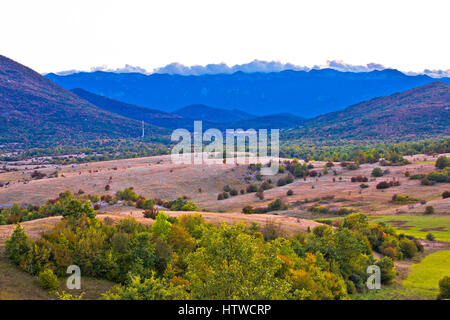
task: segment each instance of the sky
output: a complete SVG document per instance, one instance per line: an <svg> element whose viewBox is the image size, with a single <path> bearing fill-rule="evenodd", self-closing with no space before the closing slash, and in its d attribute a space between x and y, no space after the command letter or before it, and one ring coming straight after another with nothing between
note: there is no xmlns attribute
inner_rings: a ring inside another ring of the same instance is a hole
<svg viewBox="0 0 450 320"><path fill-rule="evenodd" d="M56 72L66 70L88 70L94 67L120 68L127 64L151 70L165 66L174 62L188 66L225 63L229 65L242 64L257 60L274 61L304 66L324 65L331 60L344 61L348 64L363 65L374 63L404 71L450 70L450 43L449 39L450 23L450 0L415 1L389 0L366 1L358 0L271 1L261 0L228 0L224 1L206 0L117 1L113 0L0 0L0 54L26 65L41 73Z"/></svg>

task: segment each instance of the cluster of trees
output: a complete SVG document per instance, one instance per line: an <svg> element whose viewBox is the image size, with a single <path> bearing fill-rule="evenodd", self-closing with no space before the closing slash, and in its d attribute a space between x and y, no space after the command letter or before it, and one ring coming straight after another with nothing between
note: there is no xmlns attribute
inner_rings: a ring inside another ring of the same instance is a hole
<svg viewBox="0 0 450 320"><path fill-rule="evenodd" d="M415 203L421 201L417 198L406 195L404 195L394 194L392 198L391 202L397 204L402 204Z"/></svg>
<svg viewBox="0 0 450 320"><path fill-rule="evenodd" d="M112 139L108 140L91 141L84 143L67 143L63 145L56 141L51 144L53 146L46 148L24 148L23 151L6 156L0 157L0 161L18 161L41 157L51 157L46 161L49 163L59 164L63 165L68 164L76 164L90 162L126 159L141 157L169 154L168 141L158 141L146 142L130 139Z"/></svg>
<svg viewBox="0 0 450 320"><path fill-rule="evenodd" d="M246 206L242 209L242 213L249 214L254 214L252 213L258 214L265 213L273 211L279 211L286 210L288 209L288 205L278 198L271 202L266 206L262 206L255 208L251 206Z"/></svg>
<svg viewBox="0 0 450 320"><path fill-rule="evenodd" d="M18 203L9 208L3 208L0 212L0 225L9 224L15 224L21 222L33 220L53 216L66 216L72 212L76 211L79 215L84 214L90 216L95 216L95 210L91 205L93 196L85 195L77 199L73 194L67 191L60 194L58 198L47 200L44 206L30 205L22 208Z"/></svg>
<svg viewBox="0 0 450 320"><path fill-rule="evenodd" d="M342 140L340 145L331 145L325 141L322 143L318 142L310 143L306 141L301 145L290 142L290 141L281 146L280 153L282 157L305 159L320 161L332 161L336 162L345 161L356 161L361 164L366 163L377 163L381 158L385 158L389 161L399 159L403 162L398 156L421 154L429 154L429 155L446 153L450 152L450 138L444 139L432 139L414 142L406 142L394 144L384 144L382 143L362 145L359 142L358 145L350 141L346 142Z"/></svg>
<svg viewBox="0 0 450 320"><path fill-rule="evenodd" d="M391 187L398 186L401 184L400 181L396 181L392 180L394 181L383 181L379 182L376 186L376 189L386 189Z"/></svg>
<svg viewBox="0 0 450 320"><path fill-rule="evenodd" d="M272 226L262 228L254 223L248 227L243 224L214 226L205 222L199 214L181 216L171 220L162 212L158 214L151 227L141 225L131 218L125 219L116 224L106 219L102 222L92 215L80 214L77 208L84 205L80 202L55 228L35 240L28 237L19 224L6 243L5 248L10 260L25 271L34 275L44 275L46 285L54 286L54 276L63 277L68 266L74 264L80 267L83 275L113 281L119 284L104 294L104 299L347 299L349 293L366 291L367 267L374 264L380 266L383 283L390 283L395 277L392 260L388 256L376 261L371 252L387 245L386 238L397 241L401 253L411 250L408 245L404 245L391 229L381 225L369 225L367 217L361 214L350 215L334 230L327 225L318 226L309 233L299 234L290 239L280 236Z"/></svg>

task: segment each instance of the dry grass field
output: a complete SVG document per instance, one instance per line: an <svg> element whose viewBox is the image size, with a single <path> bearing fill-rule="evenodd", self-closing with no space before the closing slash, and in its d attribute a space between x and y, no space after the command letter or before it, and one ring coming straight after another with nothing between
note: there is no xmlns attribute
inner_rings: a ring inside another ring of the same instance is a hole
<svg viewBox="0 0 450 320"><path fill-rule="evenodd" d="M132 186L138 194L149 198L154 197L170 200L186 195L199 207L199 212L208 223L256 223L262 226L268 223L274 223L289 236L320 224L312 219L337 217L330 213L319 214L310 212L309 207L320 205L335 210L343 207L369 214L371 218L386 221L408 220L411 228L415 228L415 218L420 218L419 238L426 236L427 220L434 229L439 227L439 241L431 242L423 240L427 252L448 249L450 234L447 223L450 218L450 199L442 199L442 192L450 189L450 184L436 184L432 186L422 186L419 180L411 180L404 176L407 170L411 175L428 173L434 170L435 157L421 155L407 158L413 163L403 166L384 166L385 176L376 178L371 177L371 171L380 164L365 164L356 170L348 170L335 163L327 175L315 178L299 179L288 185L277 187L276 183L282 175L262 177L273 181L274 188L264 191L264 199L260 200L252 193L232 197L218 202L217 197L226 184L238 190L248 187L250 177L250 184L257 181L245 165L222 164L212 165L198 165L172 164L170 156L161 156L62 166L47 165L43 168L36 168L29 165L13 166L19 170L0 173L0 182L10 184L0 189L0 207L14 204L40 204L66 190L76 193L81 189L87 194L112 195L119 190ZM14 225L2 225L0 231L0 299L50 299L55 298L40 288L37 279L15 268L7 259L2 246L14 229ZM143 224L150 225L154 220L143 218L143 210L121 204L102 207L98 212L98 218L117 220L132 217ZM51 217L22 223L26 233L33 237L38 237L57 223L62 217ZM249 205L256 207L266 205L279 197L290 206L288 210L263 214L241 214L242 207ZM113 284L87 278L84 290L88 299L96 299ZM425 201L406 205L390 203L394 194L408 195ZM383 190L376 190L377 182L398 180L402 185ZM399 282L397 291L388 291L404 298L416 297L416 293L407 291ZM50 175L58 170L58 177L32 180L31 173L36 170ZM369 188L361 189L359 183L351 182L351 178L359 175L368 177ZM396 264L397 271L408 275L410 266ZM436 212L431 216L424 216L425 206L433 206ZM165 211L170 216L174 217L195 212ZM321 172L325 162L312 162L317 172ZM438 226L440 219L445 222L445 226ZM293 195L287 196L287 190L293 190ZM112 190L104 191L108 183Z"/></svg>
<svg viewBox="0 0 450 320"><path fill-rule="evenodd" d="M0 188L0 206L14 203L29 204L41 204L50 198L55 198L62 191L69 190L75 193L81 189L88 194L112 194L126 187L133 186L138 193L146 197L158 197L171 200L183 195L190 197L201 210L213 212L240 212L245 205L257 206L266 204L278 197L289 203L294 212L300 213L304 208L297 205L298 201L320 197L334 196L334 200L328 200L330 207L351 207L370 214L393 214L402 213L421 214L424 208L422 204L406 205L395 205L389 202L394 194L399 194L417 197L428 202L436 208L436 214L443 215L450 214L450 201L442 200L441 193L450 188L449 184L437 184L433 186L421 186L419 180L410 180L404 175L407 170L412 174L432 172L436 157L417 155L409 158L413 164L396 167L380 167L389 171L384 177L372 178L370 173L377 164L363 164L359 169L350 171L335 164L336 175L332 172L319 178L296 179L294 183L276 188L276 182L280 175L273 177L267 176L262 179L272 178L275 188L264 191L265 200L259 200L254 193L236 196L217 202L217 196L226 184L239 190L244 189L248 184L244 179L247 169L246 165L219 164L215 165L194 165L172 164L170 156L161 156L62 166L49 166L37 170L49 175L58 170L58 178L46 178L38 180L31 180L30 175L35 169L29 168L0 174L0 182L9 183L7 187ZM382 190L375 189L377 182L394 179L401 182L400 186ZM367 176L369 188L360 190L359 183L351 183L350 178L358 175ZM324 162L312 162L318 172L323 169ZM294 195L287 197L286 192L290 189L294 190ZM111 191L105 192L106 184L111 185Z"/></svg>

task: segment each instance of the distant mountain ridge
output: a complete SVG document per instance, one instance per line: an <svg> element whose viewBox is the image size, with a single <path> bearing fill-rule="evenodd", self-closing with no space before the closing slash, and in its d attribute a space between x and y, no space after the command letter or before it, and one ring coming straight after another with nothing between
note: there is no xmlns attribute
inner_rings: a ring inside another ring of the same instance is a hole
<svg viewBox="0 0 450 320"><path fill-rule="evenodd" d="M294 139L299 138L340 139L356 140L365 139L382 141L384 140L413 139L442 136L450 136L450 85L440 81L436 81L429 84L384 97L375 98L361 103L350 106L340 111L329 113L307 121L300 128L290 132L286 138Z"/></svg>
<svg viewBox="0 0 450 320"><path fill-rule="evenodd" d="M227 110L201 105L191 105L181 109L174 113L167 113L162 111L146 108L126 103L106 97L94 94L85 90L77 88L71 91L96 106L104 110L118 114L125 117L141 121L164 128L171 129L184 128L188 130L193 130L194 121L202 120L203 129L216 128L222 130L239 128L246 129L275 128L282 129L298 127L305 119L287 114L278 114L261 117L257 117L238 110Z"/></svg>
<svg viewBox="0 0 450 320"><path fill-rule="evenodd" d="M71 143L102 139L139 137L141 133L141 127L138 121L128 119L116 114L105 111L93 105L45 78L36 72L6 57L0 55L0 142L14 142L26 145L39 146L55 145L62 142ZM146 129L149 134L156 138L166 135L168 130L147 125Z"/></svg>
<svg viewBox="0 0 450 320"><path fill-rule="evenodd" d="M338 71L331 69L314 70L308 71L286 71L267 73L250 73L238 72L231 74L218 74L195 76L189 76L162 74L117 73L107 72L78 73L64 76L46 74L47 78L68 89L79 88L128 103L169 112L173 112L188 105L199 104L218 107L229 110L236 109L259 116L281 113L288 113L307 118L343 109L348 106L380 96L385 96L430 83L437 79L423 75L409 76L392 69L359 73ZM450 83L450 78L440 78L442 82Z"/></svg>
<svg viewBox="0 0 450 320"><path fill-rule="evenodd" d="M236 109L230 110L226 110L198 104L197 104L187 106L175 111L174 114L179 115L185 118L198 120L215 122L219 123L223 123L250 119L258 117Z"/></svg>

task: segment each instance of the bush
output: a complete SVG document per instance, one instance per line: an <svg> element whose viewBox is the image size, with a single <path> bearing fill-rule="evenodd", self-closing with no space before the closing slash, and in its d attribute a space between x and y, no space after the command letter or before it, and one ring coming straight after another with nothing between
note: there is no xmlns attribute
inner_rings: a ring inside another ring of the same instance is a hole
<svg viewBox="0 0 450 320"><path fill-rule="evenodd" d="M264 200L264 193L261 189L261 191L258 191L256 194L256 198L257 196L260 200Z"/></svg>
<svg viewBox="0 0 450 320"><path fill-rule="evenodd" d="M442 193L442 197L443 199L450 198L450 191L445 191Z"/></svg>
<svg viewBox="0 0 450 320"><path fill-rule="evenodd" d="M39 278L40 286L44 289L50 292L56 291L59 285L59 281L57 277L53 272L51 269L46 269L48 270L43 271L39 274Z"/></svg>
<svg viewBox="0 0 450 320"><path fill-rule="evenodd" d="M405 238L401 240L400 241L399 245L404 257L407 258L411 259L415 257L417 255L418 249L414 241Z"/></svg>
<svg viewBox="0 0 450 320"><path fill-rule="evenodd" d="M287 210L288 207L287 204L283 203L281 199L277 199L270 203L269 203L268 207L268 211L285 210Z"/></svg>
<svg viewBox="0 0 450 320"><path fill-rule="evenodd" d="M251 214L255 211L253 211L253 207L249 206L245 206L242 210L242 213L247 214Z"/></svg>
<svg viewBox="0 0 450 320"><path fill-rule="evenodd" d="M231 189L229 193L230 193L231 196L237 196L238 195L238 191L237 190L233 188L234 189Z"/></svg>
<svg viewBox="0 0 450 320"><path fill-rule="evenodd" d="M251 184L248 186L246 191L248 192L246 193L251 193L259 191L258 190L258 185L256 183L252 183L254 184Z"/></svg>
<svg viewBox="0 0 450 320"><path fill-rule="evenodd" d="M379 183L378 183L376 187L376 189L386 189L395 186L399 186L400 184L400 182L398 181L383 181Z"/></svg>
<svg viewBox="0 0 450 320"><path fill-rule="evenodd" d="M433 206L427 206L425 209L425 214L433 214L435 211Z"/></svg>
<svg viewBox="0 0 450 320"><path fill-rule="evenodd" d="M389 182L383 181L381 182L376 185L376 189L386 189L392 186L388 183Z"/></svg>
<svg viewBox="0 0 450 320"><path fill-rule="evenodd" d="M227 186L224 186L223 191L226 192L230 192L231 188L229 185L225 185Z"/></svg>
<svg viewBox="0 0 450 320"><path fill-rule="evenodd" d="M351 178L351 182L367 182L368 180L368 178L364 176L358 175L360 176L353 177Z"/></svg>
<svg viewBox="0 0 450 320"><path fill-rule="evenodd" d="M290 176L284 176L286 177L282 177L278 180L277 185L278 186L284 186L284 185L292 183L295 180Z"/></svg>
<svg viewBox="0 0 450 320"><path fill-rule="evenodd" d="M361 190L362 189L369 188L369 185L363 183L361 184L360 185Z"/></svg>
<svg viewBox="0 0 450 320"><path fill-rule="evenodd" d="M286 196L292 196L294 194L293 190L289 189L286 194L288 195Z"/></svg>
<svg viewBox="0 0 450 320"><path fill-rule="evenodd" d="M145 210L143 215L144 215L145 218L156 219L157 215L159 214L159 210L153 207L152 207L149 209Z"/></svg>
<svg viewBox="0 0 450 320"><path fill-rule="evenodd" d="M398 204L413 203L419 202L419 199L413 197L407 196L409 195L403 196L405 195L400 195L394 194L396 195L393 195L391 202L394 203Z"/></svg>
<svg viewBox="0 0 450 320"><path fill-rule="evenodd" d="M310 211L314 213L327 213L329 212L329 208L325 206L322 206L318 205L320 206L315 206L310 208Z"/></svg>
<svg viewBox="0 0 450 320"><path fill-rule="evenodd" d="M139 197L137 193L134 191L132 187L128 187L130 188L126 188L122 191L117 191L116 196L118 200L133 201L137 201Z"/></svg>
<svg viewBox="0 0 450 320"><path fill-rule="evenodd" d="M447 167L450 167L450 158L449 158L445 156L440 156L437 160L435 164L436 168L441 169L443 169Z"/></svg>
<svg viewBox="0 0 450 320"><path fill-rule="evenodd" d="M439 282L439 294L438 298L441 299L450 299L450 276L444 276Z"/></svg>
<svg viewBox="0 0 450 320"><path fill-rule="evenodd" d="M374 177L379 177L383 176L383 172L381 168L377 167L373 169L371 175Z"/></svg>
<svg viewBox="0 0 450 320"><path fill-rule="evenodd" d="M429 241L435 241L435 237L432 233L428 233L426 236L426 239Z"/></svg>
<svg viewBox="0 0 450 320"><path fill-rule="evenodd" d="M421 185L428 186L434 185L435 183L435 182L430 180L430 179L426 177L421 180Z"/></svg>
<svg viewBox="0 0 450 320"><path fill-rule="evenodd" d="M387 257L383 257L383 258L375 262L375 266L376 265L380 268L381 276L381 282L384 284L391 284L395 277L394 264L391 258Z"/></svg>

